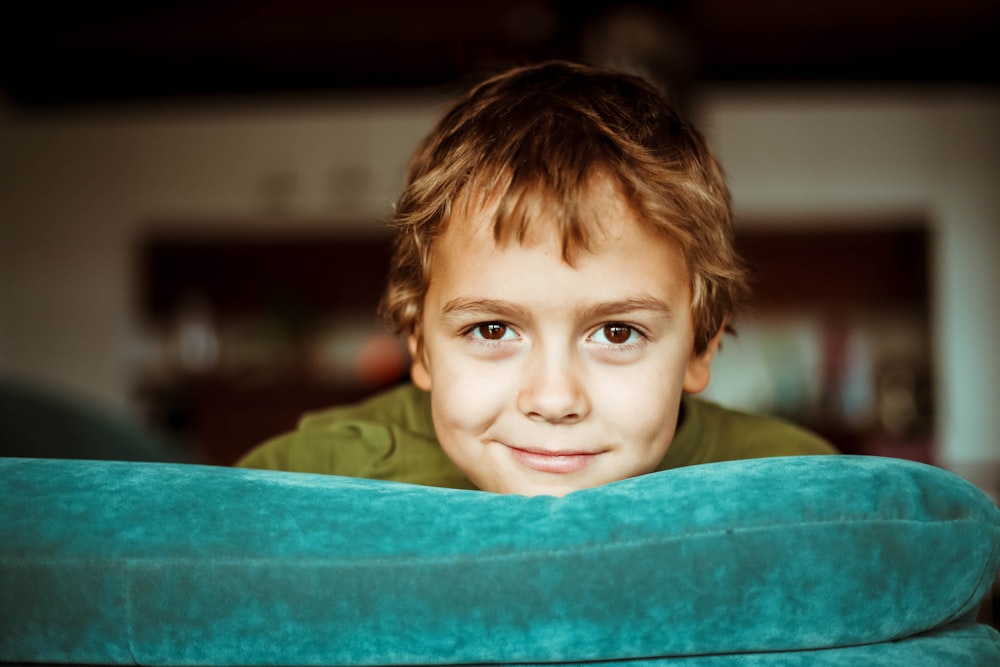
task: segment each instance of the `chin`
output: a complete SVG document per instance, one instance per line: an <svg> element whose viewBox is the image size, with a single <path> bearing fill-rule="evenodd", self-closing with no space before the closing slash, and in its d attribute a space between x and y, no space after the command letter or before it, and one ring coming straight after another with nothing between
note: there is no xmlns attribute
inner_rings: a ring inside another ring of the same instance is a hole
<svg viewBox="0 0 1000 667"><path fill-rule="evenodd" d="M545 487L541 488L535 487L511 492L515 494L534 497L543 496L561 497L580 489L572 487Z"/></svg>
<svg viewBox="0 0 1000 667"><path fill-rule="evenodd" d="M505 494L529 496L547 496L562 497L573 492L602 485L604 482L593 482L589 483L581 482L572 483L568 480L564 482L542 483L524 483L505 485L503 489L498 489L494 492Z"/></svg>

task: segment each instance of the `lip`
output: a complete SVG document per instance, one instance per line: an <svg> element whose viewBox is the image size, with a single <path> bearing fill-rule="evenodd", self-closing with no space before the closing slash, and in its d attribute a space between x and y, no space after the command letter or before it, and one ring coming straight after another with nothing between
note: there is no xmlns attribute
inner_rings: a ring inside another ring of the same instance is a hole
<svg viewBox="0 0 1000 667"><path fill-rule="evenodd" d="M587 467L598 455L597 453L578 451L550 451L532 448L521 448L507 445L514 459L523 466L541 472L561 474L567 474L577 472Z"/></svg>

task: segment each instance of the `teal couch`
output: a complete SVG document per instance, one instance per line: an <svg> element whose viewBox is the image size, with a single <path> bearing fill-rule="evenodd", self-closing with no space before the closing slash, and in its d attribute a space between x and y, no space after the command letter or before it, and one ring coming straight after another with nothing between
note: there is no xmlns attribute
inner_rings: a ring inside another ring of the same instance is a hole
<svg viewBox="0 0 1000 667"><path fill-rule="evenodd" d="M0 460L0 663L127 665L586 665L700 667L830 665L1000 665L1000 634L973 619L1000 566L1000 510L978 489L942 469L898 460L845 456L785 458L719 463L654 474L556 498L508 496L305 474L234 469L184 464L12 458Z"/></svg>

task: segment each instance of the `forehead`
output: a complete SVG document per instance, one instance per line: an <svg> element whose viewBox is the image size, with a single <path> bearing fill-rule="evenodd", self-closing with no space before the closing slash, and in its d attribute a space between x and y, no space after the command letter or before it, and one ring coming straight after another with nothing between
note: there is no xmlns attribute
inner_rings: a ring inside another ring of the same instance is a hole
<svg viewBox="0 0 1000 667"><path fill-rule="evenodd" d="M451 296L468 291L490 292L491 298L501 298L514 291L517 282L528 291L561 286L567 295L588 291L617 299L622 291L653 293L686 299L690 293L688 267L679 245L671 238L640 219L613 187L603 184L590 191L576 211L587 236L567 256L565 232L558 220L549 219L544 208L526 223L521 234L509 230L518 228L512 224L502 233L497 234L497 218L503 202L494 198L477 207L470 206L453 215L432 249L428 287L434 297Z"/></svg>

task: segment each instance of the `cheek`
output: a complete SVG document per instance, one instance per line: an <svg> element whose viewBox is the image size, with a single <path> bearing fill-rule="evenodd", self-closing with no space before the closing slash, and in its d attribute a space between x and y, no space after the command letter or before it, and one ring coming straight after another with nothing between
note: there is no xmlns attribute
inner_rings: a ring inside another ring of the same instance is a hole
<svg viewBox="0 0 1000 667"><path fill-rule="evenodd" d="M682 374L666 371L661 367L645 367L624 376L600 383L600 391L595 406L601 410L605 419L630 442L650 447L670 441L675 428L681 395Z"/></svg>
<svg viewBox="0 0 1000 667"><path fill-rule="evenodd" d="M440 439L449 441L455 434L479 432L489 426L508 400L511 390L502 373L488 372L474 364L443 361L433 365L433 382L432 401L435 425Z"/></svg>

